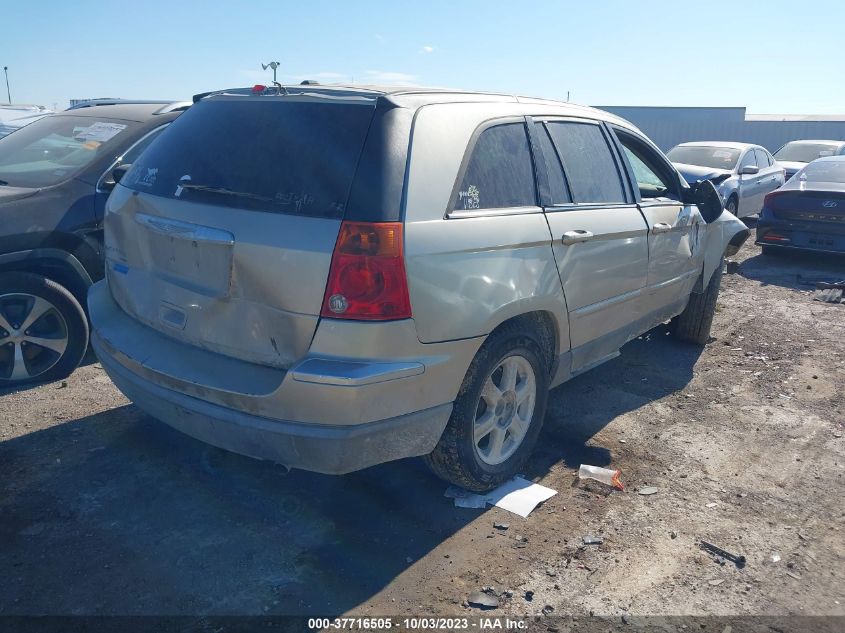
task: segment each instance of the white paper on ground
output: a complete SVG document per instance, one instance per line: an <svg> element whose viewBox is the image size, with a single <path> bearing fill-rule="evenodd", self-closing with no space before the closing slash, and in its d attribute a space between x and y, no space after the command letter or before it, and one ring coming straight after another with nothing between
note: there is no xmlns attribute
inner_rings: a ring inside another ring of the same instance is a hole
<svg viewBox="0 0 845 633"><path fill-rule="evenodd" d="M554 496L557 491L532 482L518 476L485 494L476 494L451 485L444 493L445 497L454 499L455 507L474 508L482 508L489 503L526 518L538 504Z"/></svg>

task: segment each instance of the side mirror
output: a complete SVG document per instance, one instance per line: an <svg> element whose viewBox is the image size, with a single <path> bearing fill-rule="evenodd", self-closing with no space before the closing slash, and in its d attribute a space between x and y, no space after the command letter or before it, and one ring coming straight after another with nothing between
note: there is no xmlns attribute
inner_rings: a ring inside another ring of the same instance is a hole
<svg viewBox="0 0 845 633"><path fill-rule="evenodd" d="M131 167L131 164L120 164L111 171L110 177L106 178L100 185L100 189L103 191L111 191Z"/></svg>
<svg viewBox="0 0 845 633"><path fill-rule="evenodd" d="M722 213L724 209L723 200L712 182L708 180L694 182L687 191L688 192L684 197L685 204L693 204L697 205L704 220L708 223L712 222L718 218Z"/></svg>
<svg viewBox="0 0 845 633"><path fill-rule="evenodd" d="M740 173L742 175L755 175L759 173L759 167L750 165L746 165L741 168Z"/></svg>

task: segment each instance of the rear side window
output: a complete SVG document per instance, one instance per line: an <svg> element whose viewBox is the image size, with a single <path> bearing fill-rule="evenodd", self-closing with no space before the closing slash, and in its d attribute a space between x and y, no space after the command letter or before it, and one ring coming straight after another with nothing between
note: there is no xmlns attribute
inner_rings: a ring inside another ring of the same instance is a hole
<svg viewBox="0 0 845 633"><path fill-rule="evenodd" d="M174 121L141 155L121 182L132 189L164 197L248 210L333 218L343 218L350 189L374 109L372 104L326 103L314 100L234 98L202 101Z"/></svg>
<svg viewBox="0 0 845 633"><path fill-rule="evenodd" d="M600 127L595 124L567 122L548 122L548 128L564 167L574 203L626 203L620 175L609 146Z"/></svg>
<svg viewBox="0 0 845 633"><path fill-rule="evenodd" d="M484 130L477 139L468 162L454 205L454 211L531 206L537 205L532 161L525 127L523 123L501 124Z"/></svg>

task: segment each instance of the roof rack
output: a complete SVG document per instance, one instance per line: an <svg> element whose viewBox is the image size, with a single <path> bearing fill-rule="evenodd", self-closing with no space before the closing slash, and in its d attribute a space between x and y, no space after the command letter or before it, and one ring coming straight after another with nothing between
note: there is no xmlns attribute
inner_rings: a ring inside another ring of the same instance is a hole
<svg viewBox="0 0 845 633"><path fill-rule="evenodd" d="M166 111L173 111L180 108L185 104L190 105L190 102L176 102L169 100L143 100L112 98L97 98L81 102L68 107L67 110L71 110L92 107L110 105L125 105L162 104L163 108L155 113L163 113ZM165 108L169 108L173 106L174 110L165 110Z"/></svg>

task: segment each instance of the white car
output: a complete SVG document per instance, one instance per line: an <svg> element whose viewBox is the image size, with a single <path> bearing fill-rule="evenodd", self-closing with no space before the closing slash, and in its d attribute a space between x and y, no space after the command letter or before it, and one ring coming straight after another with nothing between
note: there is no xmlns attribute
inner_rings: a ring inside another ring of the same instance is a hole
<svg viewBox="0 0 845 633"><path fill-rule="evenodd" d="M690 142L677 145L666 154L690 185L701 180L710 180L715 185L725 204L725 208L737 217L744 217L757 214L761 211L765 195L783 185L786 179L784 169L765 148L754 144L729 142Z"/></svg>
<svg viewBox="0 0 845 633"><path fill-rule="evenodd" d="M34 105L16 105L0 105L0 139L14 131L47 115L52 113L52 111L42 106Z"/></svg>
<svg viewBox="0 0 845 633"><path fill-rule="evenodd" d="M807 164L816 159L829 156L845 155L845 141L825 140L798 140L787 143L775 152L775 158L785 170L787 181Z"/></svg>

